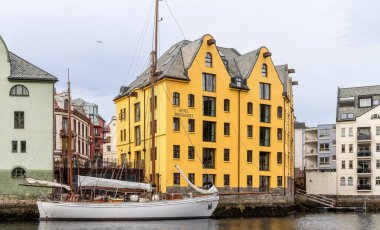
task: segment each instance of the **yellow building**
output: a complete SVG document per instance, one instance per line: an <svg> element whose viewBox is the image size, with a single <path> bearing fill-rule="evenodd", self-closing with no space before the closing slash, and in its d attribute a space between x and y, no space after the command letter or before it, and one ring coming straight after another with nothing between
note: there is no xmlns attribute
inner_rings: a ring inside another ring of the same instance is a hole
<svg viewBox="0 0 380 230"><path fill-rule="evenodd" d="M174 45L158 59L158 77L154 87L156 98L155 116L157 125L156 140L157 158L156 162L157 184L161 192L184 191L187 187L186 181L181 178L174 165L178 164L194 184L199 187L208 186L213 182L220 190L239 191L275 191L283 193L283 188L292 184L294 163L293 136L294 119L292 97L292 80L287 75L293 70L288 70L287 65L275 66L272 61L271 54L265 46L241 56L235 49L216 46L216 42L212 36L206 35L196 41L182 41ZM127 167L145 167L145 181L151 176L150 94L149 79L149 68L127 87L121 87L119 95L114 99L118 116L117 125L117 148L119 161L127 163Z"/></svg>

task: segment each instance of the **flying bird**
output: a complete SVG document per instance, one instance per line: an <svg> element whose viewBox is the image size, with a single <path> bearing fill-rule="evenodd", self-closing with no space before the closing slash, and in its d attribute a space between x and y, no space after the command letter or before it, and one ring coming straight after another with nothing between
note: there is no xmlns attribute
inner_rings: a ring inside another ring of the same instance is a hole
<svg viewBox="0 0 380 230"><path fill-rule="evenodd" d="M98 39L97 43L103 44L103 42L99 40Z"/></svg>

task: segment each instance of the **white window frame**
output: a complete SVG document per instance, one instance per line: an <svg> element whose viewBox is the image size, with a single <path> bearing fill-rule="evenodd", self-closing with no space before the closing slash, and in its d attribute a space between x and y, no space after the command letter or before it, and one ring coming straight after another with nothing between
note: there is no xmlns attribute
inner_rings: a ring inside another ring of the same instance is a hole
<svg viewBox="0 0 380 230"><path fill-rule="evenodd" d="M346 182L345 177L340 177L340 186L346 186Z"/></svg>
<svg viewBox="0 0 380 230"><path fill-rule="evenodd" d="M341 128L341 137L345 137L345 128Z"/></svg>
<svg viewBox="0 0 380 230"><path fill-rule="evenodd" d="M360 98L359 101L359 106L360 108L365 107L371 107L372 105L372 98L370 97L366 98Z"/></svg>
<svg viewBox="0 0 380 230"><path fill-rule="evenodd" d="M353 186L353 177L348 177L347 182L347 186Z"/></svg>

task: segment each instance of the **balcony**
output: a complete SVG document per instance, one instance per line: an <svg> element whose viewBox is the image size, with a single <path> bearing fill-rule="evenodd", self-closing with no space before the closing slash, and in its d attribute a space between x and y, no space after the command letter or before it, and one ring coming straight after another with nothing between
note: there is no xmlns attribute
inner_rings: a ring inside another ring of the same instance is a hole
<svg viewBox="0 0 380 230"><path fill-rule="evenodd" d="M360 158L370 158L371 156L371 151L369 150L359 150L357 153L357 157Z"/></svg>
<svg viewBox="0 0 380 230"><path fill-rule="evenodd" d="M311 152L306 152L305 157L318 156L318 153L315 151L309 151Z"/></svg>
<svg viewBox="0 0 380 230"><path fill-rule="evenodd" d="M321 163L320 162L319 167L324 167L322 168L328 167L331 165L328 163Z"/></svg>
<svg viewBox="0 0 380 230"><path fill-rule="evenodd" d="M371 185L369 184L360 184L358 185L357 186L357 190L360 191L371 191Z"/></svg>
<svg viewBox="0 0 380 230"><path fill-rule="evenodd" d="M366 142L371 141L371 132L370 127L360 127L359 129L358 127L357 134L358 132L357 137L357 141L360 142Z"/></svg>
<svg viewBox="0 0 380 230"><path fill-rule="evenodd" d="M317 137L311 138L309 137L305 139L305 142L308 143L313 142L317 142L318 141Z"/></svg>
<svg viewBox="0 0 380 230"><path fill-rule="evenodd" d="M136 161L131 161L127 163L127 167L131 169L143 169L144 167L144 160L134 160Z"/></svg>
<svg viewBox="0 0 380 230"><path fill-rule="evenodd" d="M371 168L359 168L358 166L357 171L357 173L360 174L370 174L371 172Z"/></svg>

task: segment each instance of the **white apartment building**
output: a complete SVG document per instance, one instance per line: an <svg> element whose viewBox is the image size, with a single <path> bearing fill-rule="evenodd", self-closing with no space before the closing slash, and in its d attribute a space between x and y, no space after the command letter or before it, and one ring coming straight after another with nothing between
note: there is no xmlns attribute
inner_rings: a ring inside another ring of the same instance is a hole
<svg viewBox="0 0 380 230"><path fill-rule="evenodd" d="M0 36L0 127L1 131L0 140L0 194L8 194L33 195L40 194L41 188L33 188L18 185L25 182L25 178L29 177L49 180L53 180L53 113L54 109L53 104L54 84L58 79L54 76L37 67L15 54L9 51L3 39Z"/></svg>
<svg viewBox="0 0 380 230"><path fill-rule="evenodd" d="M111 120L106 127L107 132L105 134L105 142L103 145L103 161L106 162L116 162L117 160L117 145L116 126L116 118L114 115Z"/></svg>
<svg viewBox="0 0 380 230"><path fill-rule="evenodd" d="M380 195L380 108L379 104L380 96L380 86L368 86L366 87L342 88L338 89L337 125L336 124L337 136L336 144L337 160L337 173L338 195Z"/></svg>

